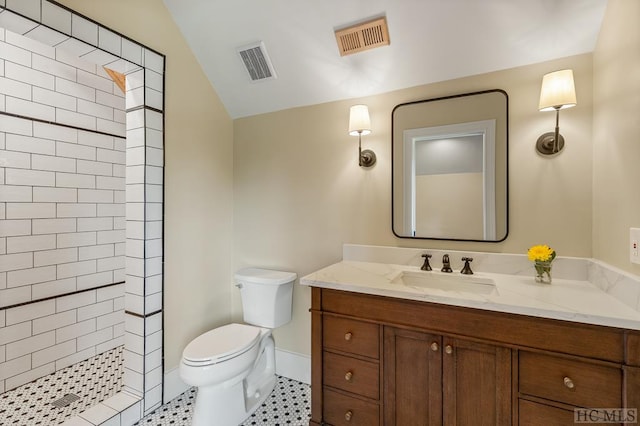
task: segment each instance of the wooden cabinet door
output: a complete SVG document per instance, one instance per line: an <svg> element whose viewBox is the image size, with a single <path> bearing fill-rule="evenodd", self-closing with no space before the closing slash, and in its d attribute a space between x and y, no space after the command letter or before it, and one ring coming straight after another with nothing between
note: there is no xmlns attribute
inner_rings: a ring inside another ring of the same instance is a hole
<svg viewBox="0 0 640 426"><path fill-rule="evenodd" d="M627 366L623 367L624 377L623 399L625 408L633 409L637 409L636 416L640 413L640 368L636 367ZM637 417L632 420L639 421ZM632 422L628 423L632 425Z"/></svg>
<svg viewBox="0 0 640 426"><path fill-rule="evenodd" d="M511 349L480 343L444 337L443 342L442 354L443 360L443 382L444 424L448 426L462 426L467 425L484 426L507 425L511 424Z"/></svg>
<svg viewBox="0 0 640 426"><path fill-rule="evenodd" d="M404 330L385 326L384 333L384 426L437 426L442 425L442 367L441 336Z"/></svg>

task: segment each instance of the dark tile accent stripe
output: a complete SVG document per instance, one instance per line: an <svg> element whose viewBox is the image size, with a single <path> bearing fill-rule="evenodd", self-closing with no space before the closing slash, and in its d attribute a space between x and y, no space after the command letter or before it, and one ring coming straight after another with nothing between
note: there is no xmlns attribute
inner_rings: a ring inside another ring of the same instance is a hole
<svg viewBox="0 0 640 426"><path fill-rule="evenodd" d="M131 315L142 319L147 318L162 312L162 310L158 310L147 314L140 314L133 312L125 310L125 314Z"/></svg>
<svg viewBox="0 0 640 426"><path fill-rule="evenodd" d="M126 137L124 136L95 130L64 124L36 118L17 114L0 111L0 115L3 115L21 119L43 123L82 131L92 133L99 134L107 136L120 138L121 139Z"/></svg>
<svg viewBox="0 0 640 426"><path fill-rule="evenodd" d="M108 284L87 289L79 290L72 292L63 293L56 295L29 301L6 306L0 307L0 311L9 309L21 306L29 305L35 303L67 296L73 295L90 291L98 289L105 288L125 283L125 281Z"/></svg>
<svg viewBox="0 0 640 426"><path fill-rule="evenodd" d="M153 107L145 105L141 105L131 108L125 110L126 113L133 112L139 110L148 110L162 114L164 114L164 112L163 111Z"/></svg>

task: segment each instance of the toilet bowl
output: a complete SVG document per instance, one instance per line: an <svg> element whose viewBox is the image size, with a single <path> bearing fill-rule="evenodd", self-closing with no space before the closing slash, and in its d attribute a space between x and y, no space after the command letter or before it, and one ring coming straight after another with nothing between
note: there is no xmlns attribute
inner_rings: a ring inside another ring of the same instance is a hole
<svg viewBox="0 0 640 426"><path fill-rule="evenodd" d="M211 330L197 337L184 348L179 370L182 380L188 385L198 387L192 422L192 426L236 426L246 419L267 397L275 387L275 344L271 330L290 321L291 314L293 283L296 277L295 273L252 268L246 268L235 274L236 284L240 289L243 305L244 319L248 324L232 323Z"/></svg>

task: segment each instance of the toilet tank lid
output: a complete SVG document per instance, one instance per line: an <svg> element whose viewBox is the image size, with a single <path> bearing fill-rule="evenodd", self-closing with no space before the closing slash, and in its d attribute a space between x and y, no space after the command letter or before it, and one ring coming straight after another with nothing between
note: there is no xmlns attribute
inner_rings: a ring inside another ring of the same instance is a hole
<svg viewBox="0 0 640 426"><path fill-rule="evenodd" d="M285 284L293 281L297 278L297 274L293 272L288 272L257 268L245 268L235 272L235 277L236 281L241 282L258 284L277 285Z"/></svg>

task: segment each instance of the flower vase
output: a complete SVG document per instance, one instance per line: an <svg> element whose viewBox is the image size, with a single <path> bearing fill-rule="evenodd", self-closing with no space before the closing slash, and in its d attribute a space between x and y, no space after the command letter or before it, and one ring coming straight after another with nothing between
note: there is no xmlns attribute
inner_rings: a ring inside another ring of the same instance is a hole
<svg viewBox="0 0 640 426"><path fill-rule="evenodd" d="M535 280L537 283L551 284L552 280L551 270L552 268L552 263L548 261L535 261L535 265L534 265L536 273Z"/></svg>

